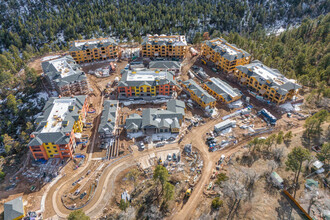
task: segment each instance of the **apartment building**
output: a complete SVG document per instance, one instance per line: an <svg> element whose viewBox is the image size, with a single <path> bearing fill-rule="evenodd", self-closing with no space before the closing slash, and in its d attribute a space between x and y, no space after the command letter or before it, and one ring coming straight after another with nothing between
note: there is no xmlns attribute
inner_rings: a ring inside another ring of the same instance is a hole
<svg viewBox="0 0 330 220"><path fill-rule="evenodd" d="M145 69L147 70L134 71L128 70L123 70L121 79L118 84L117 90L119 99L126 98L145 98L145 99L153 97L159 97L163 96L171 97L175 91L177 85L175 80L174 73L169 71L154 71Z"/></svg>
<svg viewBox="0 0 330 220"><path fill-rule="evenodd" d="M265 98L270 100L275 103L279 104L283 103L288 100L292 100L294 96L298 95L299 89L302 87L296 83L294 79L288 79L285 77L276 69L269 68L259 61L255 60L249 64L237 67L235 74L240 83L246 86L253 91L257 93Z"/></svg>
<svg viewBox="0 0 330 220"><path fill-rule="evenodd" d="M105 139L115 136L115 132L117 127L118 104L118 100L108 100L104 101L100 124L98 130L99 135L102 140Z"/></svg>
<svg viewBox="0 0 330 220"><path fill-rule="evenodd" d="M232 72L235 70L236 66L243 65L250 63L251 57L251 55L245 51L241 49L236 47L236 45L232 44L230 44L225 40L221 38L215 38L217 39L210 40L203 42L202 49L202 54L203 58L214 63L217 68L226 72Z"/></svg>
<svg viewBox="0 0 330 220"><path fill-rule="evenodd" d="M89 87L86 74L82 70L79 64L76 63L74 59L70 56L65 56L60 58L48 61L43 62L41 65L46 79L53 89L57 91L61 96L80 95L87 94L89 91Z"/></svg>
<svg viewBox="0 0 330 220"><path fill-rule="evenodd" d="M32 154L35 159L44 159L48 160L50 158L73 158L73 154L76 146L75 137L75 133L81 133L83 129L83 122L85 120L88 109L88 105L87 96L81 95L83 96L67 97L51 97L43 109L43 114L36 119L36 130L30 135L31 139L28 145Z"/></svg>
<svg viewBox="0 0 330 220"><path fill-rule="evenodd" d="M179 133L182 124L184 120L185 112L185 103L179 100L172 100L174 99L168 101L167 106L167 110L161 109L155 109L151 108L143 110L142 115L134 114L130 115L126 120L125 126L128 133L133 133L142 132L147 135L158 133Z"/></svg>
<svg viewBox="0 0 330 220"><path fill-rule="evenodd" d="M152 36L147 36L143 38L142 47L142 56L145 57L169 57L182 58L185 56L187 49L187 44L185 36L181 35L177 35L169 36L162 35L158 36L159 35L156 35Z"/></svg>
<svg viewBox="0 0 330 220"><path fill-rule="evenodd" d="M90 62L92 62L98 60L102 60L113 59L118 57L118 45L115 41L115 40L109 37L110 38L103 38L84 40L79 40L70 42L70 46L69 51L70 55L74 58L77 63Z"/></svg>
<svg viewBox="0 0 330 220"><path fill-rule="evenodd" d="M231 87L230 85L223 81L218 78L213 77L208 80L208 81L204 83L203 88L210 94L218 100L226 104L239 100L241 97L242 96L239 90L236 88Z"/></svg>
<svg viewBox="0 0 330 220"><path fill-rule="evenodd" d="M216 99L210 95L210 94L197 84L194 80L190 79L188 80L183 82L182 85L184 89L190 96L192 100L193 100L204 109L208 107L210 108L214 108L216 104Z"/></svg>

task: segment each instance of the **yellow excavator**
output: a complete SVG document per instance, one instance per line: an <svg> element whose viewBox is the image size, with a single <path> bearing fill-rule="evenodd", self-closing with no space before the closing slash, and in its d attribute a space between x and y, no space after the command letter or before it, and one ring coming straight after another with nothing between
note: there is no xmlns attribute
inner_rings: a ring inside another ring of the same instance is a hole
<svg viewBox="0 0 330 220"><path fill-rule="evenodd" d="M189 190L188 188L185 195L187 196L185 197L190 197L192 191L190 187Z"/></svg>

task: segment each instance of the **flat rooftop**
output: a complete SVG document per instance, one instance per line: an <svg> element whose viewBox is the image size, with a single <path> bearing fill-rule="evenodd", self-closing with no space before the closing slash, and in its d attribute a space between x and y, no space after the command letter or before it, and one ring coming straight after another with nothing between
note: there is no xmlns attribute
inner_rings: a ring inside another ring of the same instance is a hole
<svg viewBox="0 0 330 220"><path fill-rule="evenodd" d="M177 44L181 46L187 45L186 38L184 35L175 35L169 36L163 35L159 35L155 34L157 35L149 35L145 37L143 43L141 44L144 44L148 42L156 42L156 41L160 44L165 42L169 42L171 41L173 45Z"/></svg>
<svg viewBox="0 0 330 220"><path fill-rule="evenodd" d="M154 71L137 71L135 74L133 70L133 72L130 72L127 76L127 81L154 81L157 79L166 79L167 75L167 72L163 71L161 71L157 73Z"/></svg>
<svg viewBox="0 0 330 220"><path fill-rule="evenodd" d="M220 53L220 55L230 61L243 58L243 57L247 57L251 56L249 53L237 47L236 45L228 43L225 39L220 38L216 38L211 40L205 41L206 45L207 45L212 48L215 52Z"/></svg>
<svg viewBox="0 0 330 220"><path fill-rule="evenodd" d="M237 55L239 51L237 48L233 48L222 42L218 41L214 42L218 47L219 48L226 51L229 55Z"/></svg>
<svg viewBox="0 0 330 220"><path fill-rule="evenodd" d="M55 99L53 102L53 106L51 111L47 119L46 119L48 124L45 128L44 126L40 133L43 133L56 132L60 131L63 123L63 121L67 115L69 111L69 106L73 105L76 99L74 98L65 98L61 99Z"/></svg>
<svg viewBox="0 0 330 220"><path fill-rule="evenodd" d="M78 40L73 42L75 47L79 47L88 44L86 45L90 45L102 43L113 43L113 40L109 38L99 38L101 39L96 39L82 40Z"/></svg>
<svg viewBox="0 0 330 220"><path fill-rule="evenodd" d="M49 64L53 65L53 66L56 70L56 71L60 73L60 77L63 78L67 77L68 76L76 74L77 68L76 64L71 62L73 61L71 59L70 61L67 57L63 57L61 58L49 61L48 60Z"/></svg>

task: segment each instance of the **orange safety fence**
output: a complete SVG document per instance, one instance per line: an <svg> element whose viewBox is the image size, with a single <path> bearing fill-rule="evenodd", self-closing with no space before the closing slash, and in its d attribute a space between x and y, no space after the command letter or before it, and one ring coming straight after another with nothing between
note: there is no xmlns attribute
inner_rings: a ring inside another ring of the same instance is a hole
<svg viewBox="0 0 330 220"><path fill-rule="evenodd" d="M313 220L313 218L311 218L311 217L300 205L291 195L287 190L283 190L283 193L296 204L296 205L304 214L309 220Z"/></svg>

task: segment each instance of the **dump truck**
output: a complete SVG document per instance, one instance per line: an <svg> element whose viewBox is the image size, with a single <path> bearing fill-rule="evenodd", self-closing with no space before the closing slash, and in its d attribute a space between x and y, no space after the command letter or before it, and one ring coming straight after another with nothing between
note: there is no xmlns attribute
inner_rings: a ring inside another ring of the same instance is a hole
<svg viewBox="0 0 330 220"><path fill-rule="evenodd" d="M266 122L272 125L276 125L277 118L274 116L268 111L265 108L261 109L258 113L258 115L261 115Z"/></svg>

